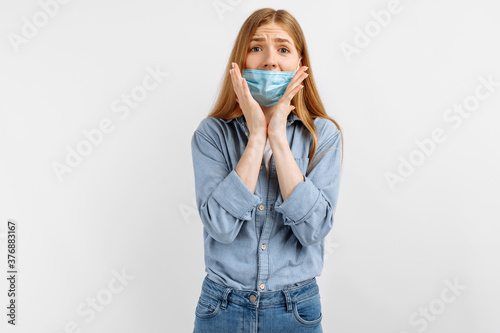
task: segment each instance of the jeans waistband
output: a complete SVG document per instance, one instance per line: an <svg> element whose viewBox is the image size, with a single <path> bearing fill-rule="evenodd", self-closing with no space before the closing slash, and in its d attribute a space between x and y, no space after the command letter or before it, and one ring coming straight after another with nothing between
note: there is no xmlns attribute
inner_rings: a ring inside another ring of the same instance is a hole
<svg viewBox="0 0 500 333"><path fill-rule="evenodd" d="M202 285L202 291L218 299L222 300L222 303L231 302L250 307L258 307L285 304L284 305L291 309L291 303L306 299L319 293L319 288L315 277L301 285L283 289L278 291L253 291L239 290L226 286L222 285L211 280L206 276Z"/></svg>

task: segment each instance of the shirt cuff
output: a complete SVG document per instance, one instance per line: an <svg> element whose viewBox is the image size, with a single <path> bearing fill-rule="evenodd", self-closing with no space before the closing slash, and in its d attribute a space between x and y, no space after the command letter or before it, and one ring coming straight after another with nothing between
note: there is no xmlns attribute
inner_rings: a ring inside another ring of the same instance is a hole
<svg viewBox="0 0 500 333"><path fill-rule="evenodd" d="M298 183L288 198L284 202L280 193L274 206L275 210L284 215L284 224L287 225L297 224L303 222L311 215L318 200L321 194L317 187L312 182L308 177L304 176L305 180Z"/></svg>
<svg viewBox="0 0 500 333"><path fill-rule="evenodd" d="M243 182L235 170L232 170L225 179L221 182L219 184L212 194L213 198L220 204L220 206L237 219L247 220L251 220L251 211L258 203L262 201L261 197L252 193L249 189Z"/></svg>

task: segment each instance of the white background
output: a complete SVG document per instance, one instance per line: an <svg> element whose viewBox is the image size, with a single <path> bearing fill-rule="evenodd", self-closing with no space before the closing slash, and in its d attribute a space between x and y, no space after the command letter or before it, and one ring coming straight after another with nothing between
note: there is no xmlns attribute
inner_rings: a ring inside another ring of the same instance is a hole
<svg viewBox="0 0 500 333"><path fill-rule="evenodd" d="M295 16L304 31L317 84L328 114L338 121L344 133L344 161L341 191L333 228L328 237L323 274L318 279L322 302L323 328L326 333L412 333L416 332L493 333L500 332L500 244L499 240L500 99L500 4L493 0L401 0L388 25L380 28L372 13L388 8L390 1L144 1L69 1L44 23L39 1L1 1L0 9L0 184L1 332L192 332L196 305L204 276L202 225L196 209L190 139L199 122L207 115L215 99L236 36L245 19L258 8L286 9ZM18 265L17 326L7 325L6 236L8 218L18 222ZM78 165L58 179L52 164L65 163L67 153L87 140L82 131L96 129L104 118L114 126ZM169 74L126 115L114 112L112 105L140 87L149 67ZM497 85L458 126L442 118L454 104L474 101L477 87L490 76ZM411 173L391 189L385 173L397 174L401 159L423 156ZM341 45L355 45L356 35L371 26L370 43L348 58L341 50ZM447 136L426 156L415 142L428 140L439 127ZM16 47L12 36L22 37L24 26L36 17L40 20L38 31ZM97 297L105 303L99 311L91 310L90 302ZM130 277L121 285L113 272L123 272ZM446 281L466 287L453 294ZM419 314L427 308L429 317Z"/></svg>

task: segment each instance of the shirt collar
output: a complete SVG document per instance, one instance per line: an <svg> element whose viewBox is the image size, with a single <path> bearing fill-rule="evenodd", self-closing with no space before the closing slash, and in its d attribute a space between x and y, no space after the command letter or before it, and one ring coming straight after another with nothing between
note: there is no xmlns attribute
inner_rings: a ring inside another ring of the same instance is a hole
<svg viewBox="0 0 500 333"><path fill-rule="evenodd" d="M302 121L299 117L292 112L291 111L287 118L287 126L288 126L294 122L295 120L299 120ZM244 120L244 115L242 115L240 116L235 118L229 119L224 119L220 118L223 122L228 123L236 119L240 124L246 123L245 118Z"/></svg>

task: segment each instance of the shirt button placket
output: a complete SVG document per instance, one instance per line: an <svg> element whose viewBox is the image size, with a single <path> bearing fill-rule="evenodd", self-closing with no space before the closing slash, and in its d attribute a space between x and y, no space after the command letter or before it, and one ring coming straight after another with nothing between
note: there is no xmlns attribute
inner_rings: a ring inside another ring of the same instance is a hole
<svg viewBox="0 0 500 333"><path fill-rule="evenodd" d="M266 281L268 276L269 262L267 255L269 255L265 252L262 252L258 254L260 258L259 261L260 262L258 276L260 281L258 282L261 282L258 287L261 291L265 289L265 283L261 283ZM266 229L270 228L269 222L266 221L264 225L263 235L265 239L262 240L267 241L268 236L270 235L266 235ZM264 205L259 205L258 209L261 211L265 210L264 209ZM265 250L266 246L263 242L261 245L261 250Z"/></svg>

